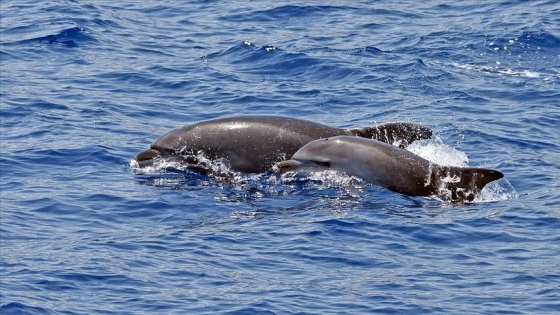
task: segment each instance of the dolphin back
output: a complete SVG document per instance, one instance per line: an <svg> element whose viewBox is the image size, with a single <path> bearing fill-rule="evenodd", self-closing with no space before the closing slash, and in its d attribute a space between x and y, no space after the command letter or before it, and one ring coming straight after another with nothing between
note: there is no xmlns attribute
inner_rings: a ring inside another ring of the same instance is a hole
<svg viewBox="0 0 560 315"><path fill-rule="evenodd" d="M416 123L404 122L391 122L369 127L351 129L347 130L348 134L365 138L373 139L387 143L397 145L402 148L405 148L415 141L427 139L431 138L432 134L432 130L429 128Z"/></svg>
<svg viewBox="0 0 560 315"><path fill-rule="evenodd" d="M495 170L483 168L457 167L453 167L441 166L437 176L438 177L435 181L438 186L438 196L444 199L456 202L467 201L473 201L476 194L479 192L489 183L504 177L503 173Z"/></svg>

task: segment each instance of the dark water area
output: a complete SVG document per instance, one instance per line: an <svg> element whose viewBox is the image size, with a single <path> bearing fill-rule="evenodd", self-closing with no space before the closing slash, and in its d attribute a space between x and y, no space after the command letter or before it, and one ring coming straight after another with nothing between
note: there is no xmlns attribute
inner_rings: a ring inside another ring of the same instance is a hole
<svg viewBox="0 0 560 315"><path fill-rule="evenodd" d="M560 135L560 4L556 1L434 2L422 3L403 1L318 2L112 1L1 1L0 5L0 314L555 314L560 312ZM192 171L179 171L166 167L139 169L130 161L165 131L207 119L248 114L278 115L301 118L341 128L354 128L401 120L420 123L434 129L434 138L411 146L413 152L439 164L494 168L506 174L472 203L452 204L436 199L401 195L338 173L237 175L229 182Z"/></svg>

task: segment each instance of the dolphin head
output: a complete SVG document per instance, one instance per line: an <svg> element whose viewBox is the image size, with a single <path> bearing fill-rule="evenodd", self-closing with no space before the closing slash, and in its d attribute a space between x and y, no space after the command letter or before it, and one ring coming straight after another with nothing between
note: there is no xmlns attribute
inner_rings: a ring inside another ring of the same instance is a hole
<svg viewBox="0 0 560 315"><path fill-rule="evenodd" d="M294 155L292 159L276 163L272 168L274 172L305 171L319 171L331 169L334 166L343 163L346 158L348 152L341 147L339 141L334 137L315 140L301 147Z"/></svg>
<svg viewBox="0 0 560 315"><path fill-rule="evenodd" d="M301 161L292 159L290 160L282 161L275 164L272 169L275 172L283 173L285 172L303 170L312 171L316 171L325 170L330 168L330 161L307 160Z"/></svg>
<svg viewBox="0 0 560 315"><path fill-rule="evenodd" d="M136 155L135 158L136 161L140 167L145 167L152 166L155 161L163 159L168 160L181 160L177 151L154 145L152 145L149 149L141 152Z"/></svg>
<svg viewBox="0 0 560 315"><path fill-rule="evenodd" d="M140 167L144 167L152 165L156 159L160 158L164 155L159 150L150 148L150 149L144 151L139 153L136 155L135 159Z"/></svg>

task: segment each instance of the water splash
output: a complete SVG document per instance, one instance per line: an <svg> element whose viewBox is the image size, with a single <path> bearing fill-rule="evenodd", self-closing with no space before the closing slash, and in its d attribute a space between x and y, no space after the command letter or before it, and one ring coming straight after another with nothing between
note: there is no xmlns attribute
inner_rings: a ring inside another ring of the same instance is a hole
<svg viewBox="0 0 560 315"><path fill-rule="evenodd" d="M215 182L217 186L223 186L223 180L230 191L257 191L261 192L262 197L280 195L307 188L322 190L338 187L345 189L349 196L359 196L368 184L361 179L341 172L330 170L326 170L318 172L289 172L281 174L276 174L271 172L260 174L248 174L232 171L227 160L223 159L213 160L206 157L203 151L189 157L196 160L197 164L188 164L181 160L160 159L155 161L152 166L140 167L134 159L129 164L131 169L136 175L162 176L162 179L154 179L150 183L159 186L181 185L186 179L174 178L167 178L162 175L179 172L184 177L188 177L195 173L201 175L200 171L212 175L201 178L203 185ZM408 147L409 151L422 157L435 164L460 167L467 167L469 160L466 154L444 143L440 137L436 136L432 139L415 142ZM518 194L506 178L489 184L476 196L473 202L487 202L505 200L517 198ZM451 177L442 180L442 185L451 182L455 182L460 179ZM441 187L439 194L445 197L448 189ZM445 203L452 198L435 198ZM252 198L259 195L252 193Z"/></svg>
<svg viewBox="0 0 560 315"><path fill-rule="evenodd" d="M480 193L476 195L473 202L489 202L510 200L519 198L519 195L515 189L512 185L505 177L496 181L490 183L485 186Z"/></svg>
<svg viewBox="0 0 560 315"><path fill-rule="evenodd" d="M433 139L418 141L411 144L407 149L409 151L436 164L460 167L467 167L469 160L466 154L451 147L443 143L443 142L439 136L434 136Z"/></svg>
<svg viewBox="0 0 560 315"><path fill-rule="evenodd" d="M445 144L438 135L432 139L414 142L407 149L411 152L420 156L434 163L447 166L468 167L469 160L466 154L456 149ZM472 202L489 202L513 199L519 196L515 189L507 179L503 178L499 180L489 183L477 194ZM453 178L446 178L441 183L453 182L457 180ZM439 192L445 195L445 189L441 188Z"/></svg>

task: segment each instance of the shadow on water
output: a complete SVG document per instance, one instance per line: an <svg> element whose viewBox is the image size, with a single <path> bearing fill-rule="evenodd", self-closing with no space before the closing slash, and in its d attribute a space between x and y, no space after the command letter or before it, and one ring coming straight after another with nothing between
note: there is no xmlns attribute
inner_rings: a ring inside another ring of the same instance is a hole
<svg viewBox="0 0 560 315"><path fill-rule="evenodd" d="M88 33L92 33L87 29L82 26L78 25L76 26L60 30L58 33L18 40L8 43L8 45L21 45L36 44L57 45L63 47L72 48L80 46L81 44L90 43L94 43L98 41Z"/></svg>

